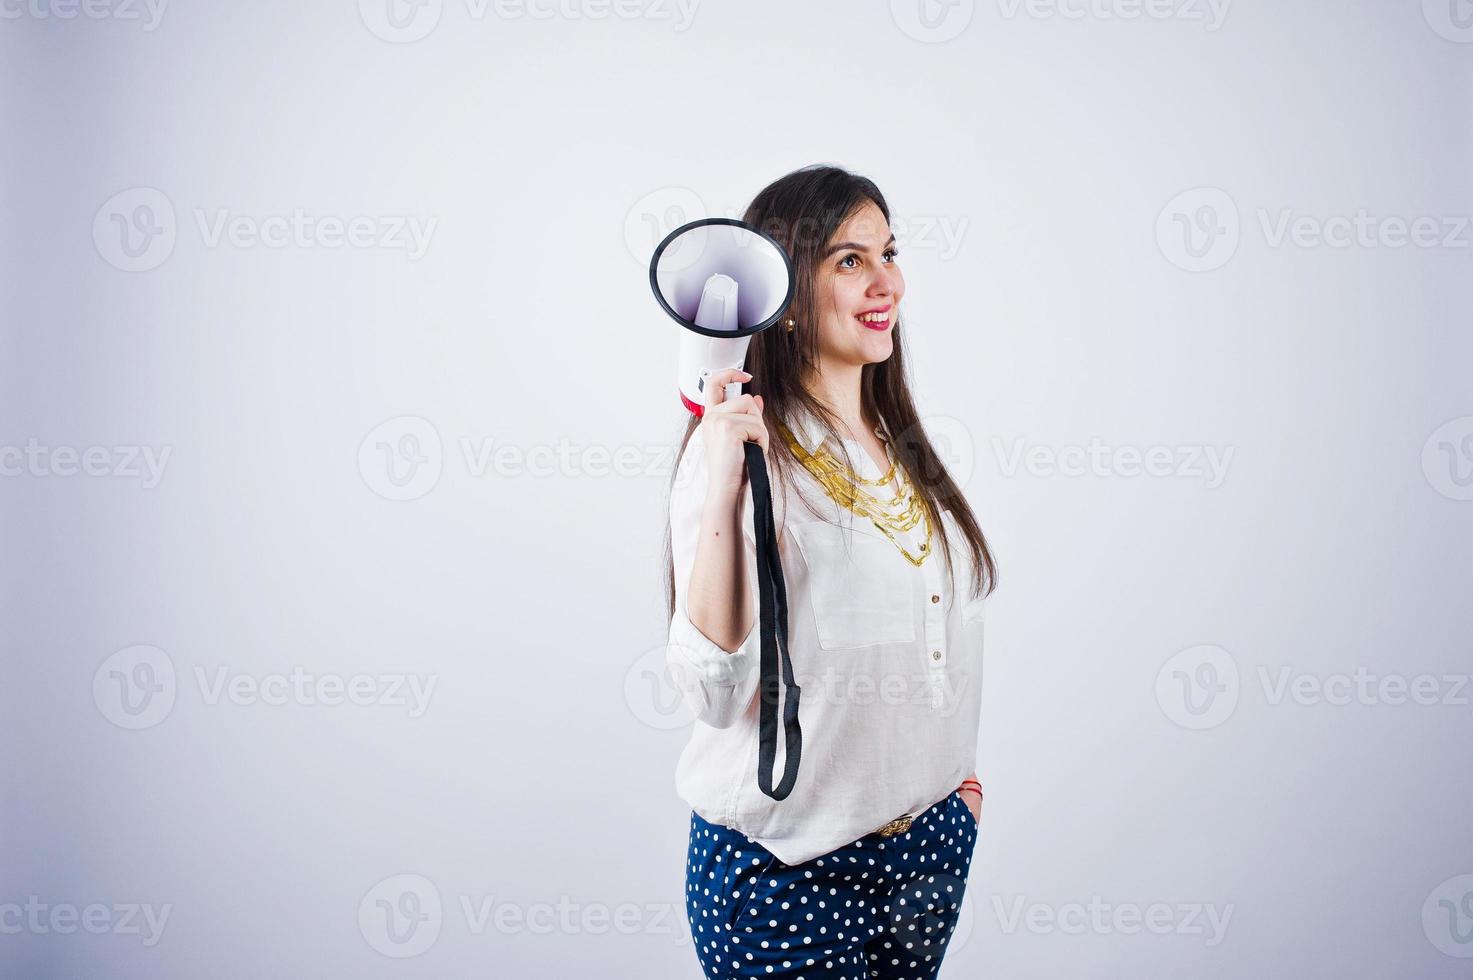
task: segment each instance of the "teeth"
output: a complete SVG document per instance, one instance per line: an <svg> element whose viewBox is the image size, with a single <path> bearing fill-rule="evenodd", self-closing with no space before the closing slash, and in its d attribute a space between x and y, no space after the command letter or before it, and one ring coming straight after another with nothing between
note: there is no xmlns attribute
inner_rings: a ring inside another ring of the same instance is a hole
<svg viewBox="0 0 1473 980"><path fill-rule="evenodd" d="M869 313L858 317L865 322L886 322L888 319L888 313Z"/></svg>

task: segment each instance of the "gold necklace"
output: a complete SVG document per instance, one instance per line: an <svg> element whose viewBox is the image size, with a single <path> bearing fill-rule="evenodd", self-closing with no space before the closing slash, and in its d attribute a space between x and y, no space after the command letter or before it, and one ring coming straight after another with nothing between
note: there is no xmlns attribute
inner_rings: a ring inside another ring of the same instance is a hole
<svg viewBox="0 0 1473 980"><path fill-rule="evenodd" d="M899 467L887 444L886 449L891 461L890 469L885 478L874 480L859 477L827 450L819 446L811 453L805 450L786 426L778 421L781 433L793 453L833 501L858 516L868 518L914 566L919 566L929 557L933 528L929 514L903 467ZM919 554L912 554L895 536L915 528L921 521L925 522L925 539L918 547ZM882 499L865 490L861 486L885 486L898 471L900 479L900 490L894 497Z"/></svg>

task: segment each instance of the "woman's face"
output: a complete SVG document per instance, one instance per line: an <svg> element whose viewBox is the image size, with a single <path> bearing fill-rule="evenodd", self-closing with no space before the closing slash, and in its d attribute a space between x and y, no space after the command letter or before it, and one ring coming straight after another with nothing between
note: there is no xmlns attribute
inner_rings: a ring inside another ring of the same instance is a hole
<svg viewBox="0 0 1473 980"><path fill-rule="evenodd" d="M814 294L817 308L820 358L824 366L859 365L886 361L893 352L893 328L905 282L896 260L895 239L882 212L873 202L868 202L844 223L826 245L816 267Z"/></svg>

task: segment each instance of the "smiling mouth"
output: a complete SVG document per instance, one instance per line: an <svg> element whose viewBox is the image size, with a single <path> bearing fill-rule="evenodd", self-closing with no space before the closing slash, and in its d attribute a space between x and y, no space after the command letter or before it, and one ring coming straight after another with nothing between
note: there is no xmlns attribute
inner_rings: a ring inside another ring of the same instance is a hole
<svg viewBox="0 0 1473 980"><path fill-rule="evenodd" d="M856 319L866 328L879 331L887 330L891 323L893 309L887 309L883 311L874 311L856 315Z"/></svg>

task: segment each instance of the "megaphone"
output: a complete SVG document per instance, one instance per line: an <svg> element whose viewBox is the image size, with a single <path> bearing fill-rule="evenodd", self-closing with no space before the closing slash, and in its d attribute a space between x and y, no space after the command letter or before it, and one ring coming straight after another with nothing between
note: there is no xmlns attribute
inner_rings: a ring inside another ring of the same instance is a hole
<svg viewBox="0 0 1473 980"><path fill-rule="evenodd" d="M704 413L707 373L726 367L742 368L751 336L775 324L791 304L796 285L791 260L776 240L739 220L706 217L675 229L656 247L649 269L650 285L660 306L682 327L677 382L682 403L698 417ZM753 500L759 598L759 736L757 782L762 792L776 801L787 798L795 783L801 757L802 734L798 719L800 687L796 684L788 649L786 593L773 514L768 474L760 443L746 441L744 455ZM784 772L781 781L774 787L780 693L783 697ZM726 400L741 395L740 382L727 385Z"/></svg>
<svg viewBox="0 0 1473 980"><path fill-rule="evenodd" d="M651 287L660 306L683 328L678 359L677 384L682 402L693 414L702 415L705 403L704 371L743 366L751 336L777 323L793 300L795 281L791 261L781 246L770 236L736 219L707 218L685 224L669 234L656 248L649 269ZM740 382L727 385L726 398L741 394Z"/></svg>

